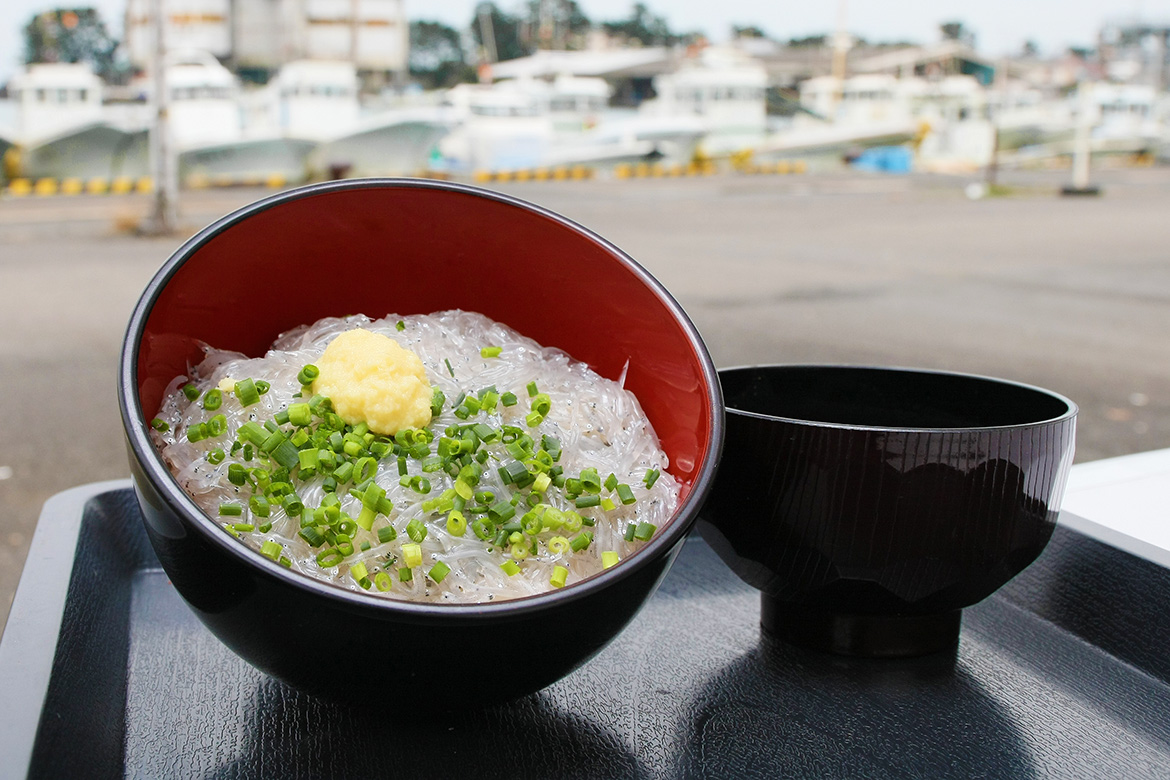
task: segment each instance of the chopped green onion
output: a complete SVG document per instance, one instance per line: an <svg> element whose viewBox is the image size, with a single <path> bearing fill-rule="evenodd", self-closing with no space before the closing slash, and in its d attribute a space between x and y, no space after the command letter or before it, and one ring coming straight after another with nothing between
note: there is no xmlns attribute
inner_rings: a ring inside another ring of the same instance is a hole
<svg viewBox="0 0 1170 780"><path fill-rule="evenodd" d="M307 364L299 371L297 378L299 383L304 386L312 384L318 377L320 373L318 367L312 364Z"/></svg>
<svg viewBox="0 0 1170 780"><path fill-rule="evenodd" d="M257 388L256 383L250 378L246 378L235 383L233 391L242 406L246 407L258 402L260 398L260 393Z"/></svg>
<svg viewBox="0 0 1170 780"><path fill-rule="evenodd" d="M209 438L215 438L220 436L227 431L227 420L225 415L221 414L217 414L207 421L207 430Z"/></svg>
<svg viewBox="0 0 1170 780"><path fill-rule="evenodd" d="M599 474L595 468L586 468L581 473L579 478L582 488L582 492L593 494L600 493L601 485Z"/></svg>
<svg viewBox="0 0 1170 780"><path fill-rule="evenodd" d="M408 537L414 542L420 543L426 538L428 531L426 525L416 518L411 520L408 524L406 529Z"/></svg>
<svg viewBox="0 0 1170 780"><path fill-rule="evenodd" d="M449 359L444 358L444 362L451 377L455 377L454 371L451 364Z"/></svg>
<svg viewBox="0 0 1170 780"><path fill-rule="evenodd" d="M325 542L325 538L314 526L310 525L301 529L297 534L312 547L318 547Z"/></svg>
<svg viewBox="0 0 1170 780"><path fill-rule="evenodd" d="M331 547L323 550L317 555L316 560L319 566L323 568L330 568L338 565L345 559L337 547Z"/></svg>
<svg viewBox="0 0 1170 780"><path fill-rule="evenodd" d="M656 525L646 522L640 522L637 526L633 535L635 539L642 541L647 541L652 538L656 530Z"/></svg>
<svg viewBox="0 0 1170 780"><path fill-rule="evenodd" d="M398 320L395 325L397 331L401 332L405 330L405 324L403 320Z"/></svg>
<svg viewBox="0 0 1170 780"><path fill-rule="evenodd" d="M151 427L157 431L162 432L167 432L170 428L169 424L160 418L156 417L150 423Z"/></svg>
<svg viewBox="0 0 1170 780"><path fill-rule="evenodd" d="M597 495L587 495L576 498L575 500L575 506L579 509L595 507L599 506L601 503L601 497Z"/></svg>
<svg viewBox="0 0 1170 780"><path fill-rule="evenodd" d="M636 532L637 526L633 523L628 524L623 536L626 541L633 541Z"/></svg>
<svg viewBox="0 0 1170 780"><path fill-rule="evenodd" d="M647 489L651 489L661 474L657 469L651 468L647 470L643 480L645 486Z"/></svg>
<svg viewBox="0 0 1170 780"><path fill-rule="evenodd" d="M397 533L392 525L388 525L381 528L377 531L377 536L380 543L386 543L397 538Z"/></svg>
<svg viewBox="0 0 1170 780"><path fill-rule="evenodd" d="M531 381L527 386L527 392L530 398L535 396L540 392L535 381Z"/></svg>
<svg viewBox="0 0 1170 780"><path fill-rule="evenodd" d="M218 513L222 516L242 516L243 508L241 504L232 502L224 502L219 505Z"/></svg>
<svg viewBox="0 0 1170 780"><path fill-rule="evenodd" d="M549 552L555 555L563 553L569 548L570 542L566 537L557 535L550 538L546 543Z"/></svg>
<svg viewBox="0 0 1170 780"><path fill-rule="evenodd" d="M251 532L256 529L254 529L254 525L250 523L237 523L233 525L233 529L239 532Z"/></svg>
<svg viewBox="0 0 1170 780"><path fill-rule="evenodd" d="M503 406L508 407L515 406L518 402L517 396L511 392L505 392L500 397L500 401Z"/></svg>
<svg viewBox="0 0 1170 780"><path fill-rule="evenodd" d="M629 505L635 503L636 499L633 494L631 489L627 484L621 483L617 486L617 493L622 504L625 505Z"/></svg>
<svg viewBox="0 0 1170 780"><path fill-rule="evenodd" d="M431 408L432 416L435 417L439 415L446 400L445 395L439 387L433 387L432 393Z"/></svg>
<svg viewBox="0 0 1170 780"><path fill-rule="evenodd" d="M614 551L603 551L601 557L603 568L607 569L617 564L620 559L618 553Z"/></svg>
<svg viewBox="0 0 1170 780"><path fill-rule="evenodd" d="M582 531L581 533L574 537L570 543L571 548L575 552L579 552L587 548L591 543L593 539L593 533L589 531Z"/></svg>
<svg viewBox="0 0 1170 780"><path fill-rule="evenodd" d="M422 562L421 544L413 543L407 543L402 545L403 561L407 568L413 568L419 566Z"/></svg>
<svg viewBox="0 0 1170 780"><path fill-rule="evenodd" d="M520 567L515 560L506 560L501 566L504 572L510 577L515 575L520 571Z"/></svg>
<svg viewBox="0 0 1170 780"><path fill-rule="evenodd" d="M278 543L268 539L261 547L260 553L274 561L276 561L283 552L282 546Z"/></svg>
<svg viewBox="0 0 1170 780"><path fill-rule="evenodd" d="M567 568L558 565L554 567L552 574L549 581L552 586L556 588L561 588L565 586L568 574Z"/></svg>
<svg viewBox="0 0 1170 780"><path fill-rule="evenodd" d="M526 416L526 422L529 427L537 427L543 422L544 418L539 412L533 411Z"/></svg>
<svg viewBox="0 0 1170 780"><path fill-rule="evenodd" d="M615 510L616 506L610 497L602 498L601 505L602 510L606 511L610 511Z"/></svg>
<svg viewBox="0 0 1170 780"><path fill-rule="evenodd" d="M251 444L262 449L264 443L267 439L269 434L259 425L255 422L250 421L241 426L237 432L237 437L241 440Z"/></svg>
<svg viewBox="0 0 1170 780"><path fill-rule="evenodd" d="M451 570L449 566L441 561L437 561L427 575L436 583L441 583L443 580Z"/></svg>
<svg viewBox="0 0 1170 780"><path fill-rule="evenodd" d="M411 582L413 579L413 574L412 569L404 566L399 569L399 578L400 582Z"/></svg>
<svg viewBox="0 0 1170 780"><path fill-rule="evenodd" d="M262 518L266 518L270 516L271 509L268 500L262 495L253 495L249 500L249 507L254 515Z"/></svg>
<svg viewBox="0 0 1170 780"><path fill-rule="evenodd" d="M374 578L374 584L377 589L382 592L385 592L390 590L392 586L392 581L389 575L384 571L379 571Z"/></svg>
<svg viewBox="0 0 1170 780"><path fill-rule="evenodd" d="M217 388L213 388L204 395L202 403L204 409L210 411L214 411L220 408L222 404L222 391Z"/></svg>
<svg viewBox="0 0 1170 780"><path fill-rule="evenodd" d="M463 514L458 511L451 511L448 516L446 527L448 532L452 535L459 537L463 536L467 528L467 523Z"/></svg>
<svg viewBox="0 0 1170 780"><path fill-rule="evenodd" d="M502 352L502 348L498 346L481 347L480 353L482 358L494 358L499 356Z"/></svg>
<svg viewBox="0 0 1170 780"><path fill-rule="evenodd" d="M206 456L209 463L213 465L217 465L223 462L226 456L222 448L218 448L210 452Z"/></svg>
<svg viewBox="0 0 1170 780"><path fill-rule="evenodd" d="M308 403L295 403L290 405L287 409L289 420L294 426L301 427L307 427L312 421L312 411Z"/></svg>
<svg viewBox="0 0 1170 780"><path fill-rule="evenodd" d="M604 483L605 489L612 492L618 485L618 480L615 474L611 472L606 479Z"/></svg>
<svg viewBox="0 0 1170 780"><path fill-rule="evenodd" d="M194 401L200 394L196 385L192 383L187 383L182 389L185 396L189 401Z"/></svg>
<svg viewBox="0 0 1170 780"><path fill-rule="evenodd" d="M270 384L266 381L262 380L258 380L254 383L258 392L261 396L265 395L270 389Z"/></svg>
<svg viewBox="0 0 1170 780"><path fill-rule="evenodd" d="M349 571L354 580L359 582L364 579L368 579L368 570L364 563L364 562L359 561L351 564Z"/></svg>

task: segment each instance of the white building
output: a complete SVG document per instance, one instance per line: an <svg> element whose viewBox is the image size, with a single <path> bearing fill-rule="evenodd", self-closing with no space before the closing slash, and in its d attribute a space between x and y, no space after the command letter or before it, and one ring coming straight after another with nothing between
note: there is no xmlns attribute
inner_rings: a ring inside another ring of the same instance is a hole
<svg viewBox="0 0 1170 780"><path fill-rule="evenodd" d="M295 60L343 60L353 62L360 72L402 72L407 66L409 31L403 0L162 0L167 17L165 40L169 50L205 50L238 68L270 71ZM154 44L150 12L154 0L128 0L126 35L131 61L143 66L149 63Z"/></svg>
<svg viewBox="0 0 1170 780"><path fill-rule="evenodd" d="M13 77L9 83L10 100L14 103L17 125L14 129L18 137L25 142L37 141L86 124L100 121L102 117L102 82L87 64L46 63L29 65L25 70Z"/></svg>

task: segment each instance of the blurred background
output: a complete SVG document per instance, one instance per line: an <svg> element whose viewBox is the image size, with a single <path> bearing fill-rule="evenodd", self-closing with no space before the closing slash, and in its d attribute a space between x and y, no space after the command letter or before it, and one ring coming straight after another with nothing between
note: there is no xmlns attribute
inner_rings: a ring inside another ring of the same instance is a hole
<svg viewBox="0 0 1170 780"><path fill-rule="evenodd" d="M490 3L457 0L98 0L82 7L35 0L7 0L0 14L0 456L0 624L5 620L41 506L52 494L83 483L128 477L114 387L121 336L136 298L162 262L199 227L258 198L310 181L362 176L418 176L477 183L550 207L612 239L661 279L696 321L718 365L779 362L886 364L972 371L1043 385L1072 397L1081 406L1078 461L1170 447L1170 95L1170 0L1126 4L1103 0L963 3L903 1L794 4L542 0Z"/></svg>

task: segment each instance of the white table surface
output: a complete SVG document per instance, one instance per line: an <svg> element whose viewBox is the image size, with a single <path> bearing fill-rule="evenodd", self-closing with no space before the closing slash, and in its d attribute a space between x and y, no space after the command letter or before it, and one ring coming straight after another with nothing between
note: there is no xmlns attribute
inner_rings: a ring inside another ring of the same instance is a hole
<svg viewBox="0 0 1170 780"><path fill-rule="evenodd" d="M1170 567L1170 448L1078 464L1072 467L1063 503L1060 523L1163 566Z"/></svg>

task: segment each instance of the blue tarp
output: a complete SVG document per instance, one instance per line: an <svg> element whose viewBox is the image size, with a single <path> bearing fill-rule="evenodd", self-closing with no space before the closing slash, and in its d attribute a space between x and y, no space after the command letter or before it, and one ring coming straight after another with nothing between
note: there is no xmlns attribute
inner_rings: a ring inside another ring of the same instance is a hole
<svg viewBox="0 0 1170 780"><path fill-rule="evenodd" d="M910 149L904 146L885 146L865 149L859 156L852 161L852 166L857 170L892 173L910 173L912 161L912 154Z"/></svg>

